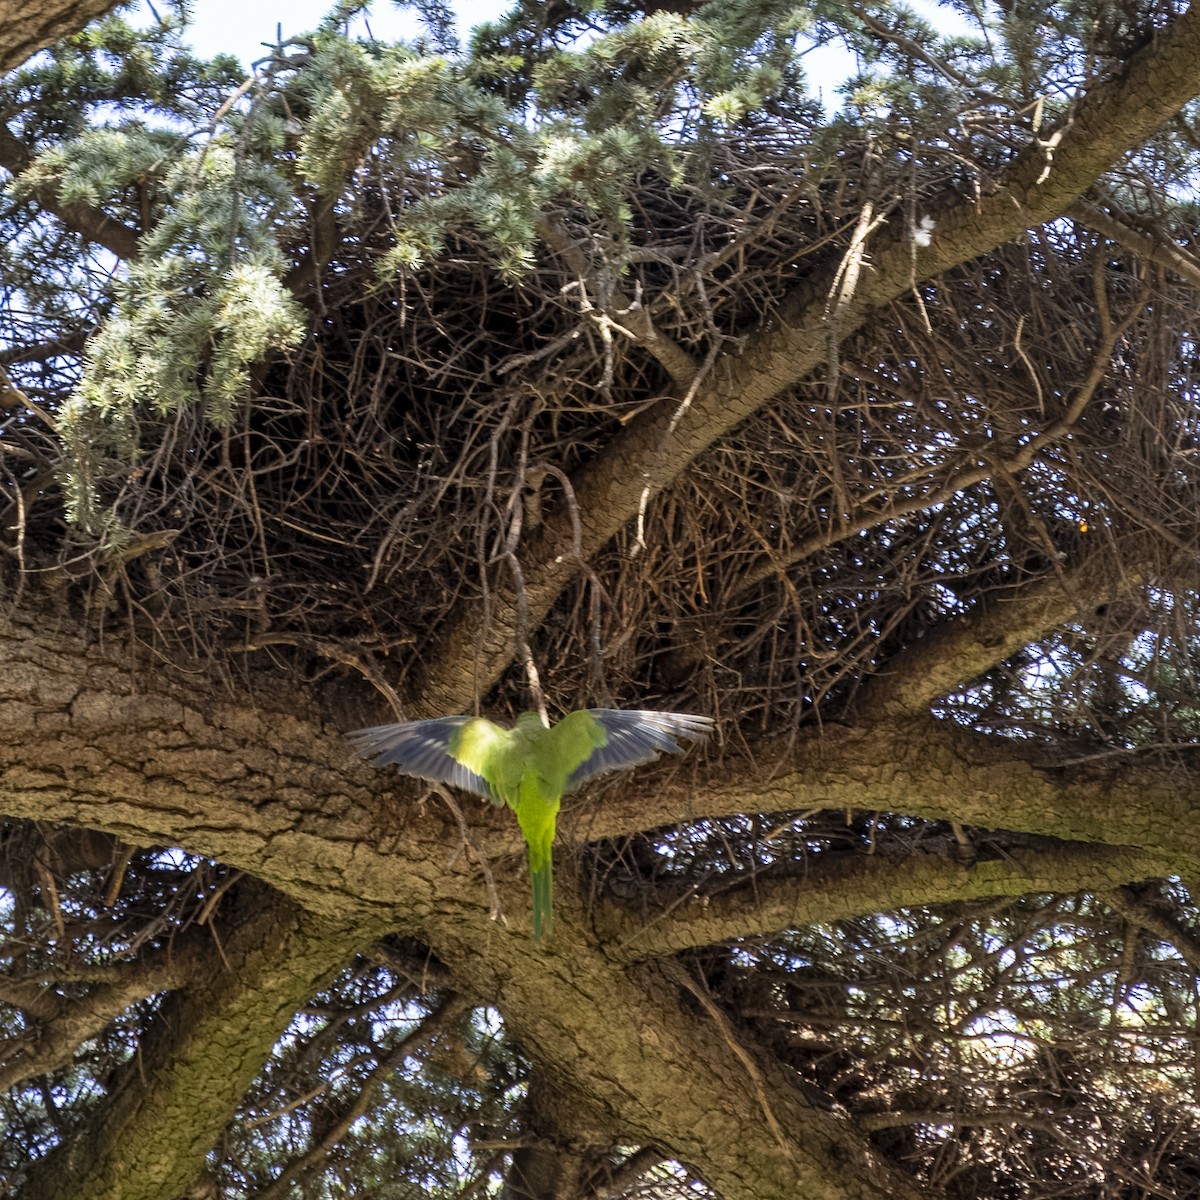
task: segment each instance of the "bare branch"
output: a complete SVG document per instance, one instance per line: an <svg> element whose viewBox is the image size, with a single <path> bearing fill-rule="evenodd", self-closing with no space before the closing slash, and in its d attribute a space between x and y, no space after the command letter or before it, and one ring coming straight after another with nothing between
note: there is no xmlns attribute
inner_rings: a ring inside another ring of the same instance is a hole
<svg viewBox="0 0 1200 1200"><path fill-rule="evenodd" d="M25 1037L8 1042L0 1052L0 1091L70 1063L79 1044L101 1032L116 1017L134 1003L162 991L180 988L206 971L211 973L221 968L220 959L210 939L205 934L206 948L193 938L188 946L178 943L132 961L112 965L108 973L122 977L103 984L77 998L68 998L55 991L51 982L0 979L0 999L28 1013L37 1022Z"/></svg>
<svg viewBox="0 0 1200 1200"><path fill-rule="evenodd" d="M1200 939L1167 913L1156 909L1140 900L1130 888L1122 887L1115 889L1105 897L1106 901L1130 923L1141 928L1175 948L1186 963L1196 972L1200 974Z"/></svg>
<svg viewBox="0 0 1200 1200"><path fill-rule="evenodd" d="M979 607L966 618L947 623L897 654L864 690L857 708L863 719L903 717L922 713L952 690L970 682L1029 644L1037 641L1081 613L1094 610L1122 596L1132 595L1146 580L1134 564L1119 570L1109 554L1097 553L1046 578L1018 586Z"/></svg>
<svg viewBox="0 0 1200 1200"><path fill-rule="evenodd" d="M975 733L950 722L928 718L861 728L830 726L798 742L785 737L756 746L757 762L731 757L698 783L673 763L648 771L605 792L603 804L583 804L559 823L565 841L625 836L671 823L748 813L793 813L822 810L903 813L980 828L1017 831L1069 841L1134 847L1181 873L1200 863L1200 832L1192 818L1194 792L1200 787L1200 766L1182 757L1164 763L1134 756L1114 756L1091 762L1059 762L1055 755L1032 743Z"/></svg>
<svg viewBox="0 0 1200 1200"><path fill-rule="evenodd" d="M1071 216L1085 226L1098 232L1142 258L1156 263L1175 273L1196 287L1200 287L1200 262L1172 243L1152 237L1135 229L1091 203L1081 202L1071 210Z"/></svg>
<svg viewBox="0 0 1200 1200"><path fill-rule="evenodd" d="M604 290L596 286L594 273L582 249L559 223L547 219L539 227L539 233L550 248L562 257L584 286L591 286L594 292L606 291L607 295L600 298L605 302L597 315L618 327L661 364L680 390L685 390L696 377L701 365L674 341L659 334L647 309L627 294L613 280Z"/></svg>
<svg viewBox="0 0 1200 1200"><path fill-rule="evenodd" d="M267 1188L257 1193L254 1200L285 1200L293 1194L292 1182L308 1177L322 1165L356 1120L366 1112L379 1085L407 1059L428 1044L452 1021L468 1007L466 999L451 993L407 1036L401 1039L391 1053L383 1056L364 1082L361 1090L350 1105L325 1125L310 1150L286 1165Z"/></svg>
<svg viewBox="0 0 1200 1200"><path fill-rule="evenodd" d="M0 352L0 366L8 366L33 362L43 362L60 357L75 357L82 353L90 336L90 332L78 331L47 341L30 345L17 345Z"/></svg>
<svg viewBox="0 0 1200 1200"><path fill-rule="evenodd" d="M1021 444L1002 457L995 456L957 472L944 481L933 483L919 495L900 501L891 498L880 504L862 504L831 525L792 544L786 554L772 553L748 568L738 586L735 595L749 590L771 576L806 559L819 551L841 543L858 534L929 510L952 500L959 492L991 479L1016 476L1044 456L1045 452L1071 434L1108 373L1115 347L1143 309L1144 301L1134 306L1117 326L1105 320L1089 373L1059 417L1033 433L1024 435ZM1002 409L1003 400L997 402L997 411Z"/></svg>
<svg viewBox="0 0 1200 1200"><path fill-rule="evenodd" d="M1041 1119L1026 1111L1014 1110L992 1110L982 1113L936 1110L928 1110L864 1113L857 1116L856 1121L860 1128L869 1131L877 1131L909 1125L930 1125L956 1127L981 1127L1012 1126L1041 1129L1057 1135L1061 1133L1061 1127L1058 1122Z"/></svg>
<svg viewBox="0 0 1200 1200"><path fill-rule="evenodd" d="M582 1200L612 1200L628 1191L636 1181L664 1160L663 1153L653 1147L643 1147L631 1154L618 1164L596 1174L586 1184Z"/></svg>

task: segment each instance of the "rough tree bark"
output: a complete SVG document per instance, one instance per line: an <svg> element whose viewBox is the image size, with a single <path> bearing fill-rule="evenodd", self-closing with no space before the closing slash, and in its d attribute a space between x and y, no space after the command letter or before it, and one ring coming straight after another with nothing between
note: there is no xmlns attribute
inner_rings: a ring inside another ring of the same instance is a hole
<svg viewBox="0 0 1200 1200"><path fill-rule="evenodd" d="M88 22L113 10L116 6L115 0L4 0L0 5L0 70L9 70L18 66L35 53L54 42L79 30Z"/></svg>
<svg viewBox="0 0 1200 1200"><path fill-rule="evenodd" d="M911 1186L874 1157L861 1134L843 1119L808 1105L783 1074L704 1008L663 954L720 937L785 927L795 919L1048 888L1106 890L1200 861L1200 835L1189 835L1185 823L1196 779L1127 764L1087 773L1038 761L1026 746L914 721L829 732L755 764L733 763L687 789L665 771L648 772L564 821L564 867L570 843L707 814L847 805L916 812L1095 843L972 868L921 857L885 864L857 863L840 879L836 866L772 886L768 893L729 898L700 917L685 903L645 921L610 902L593 909L560 874L557 941L543 953L530 954L524 887L501 885L507 923L493 924L486 880L457 845L458 829L432 805L412 806L413 789L354 761L334 731L322 728L301 699L283 708L268 681L255 702L147 676L116 646L101 652L49 623L16 617L0 628L0 754L4 755L7 814L101 829L137 845L180 844L248 871L292 899L276 902L316 930L301 953L284 937L260 938L254 978L256 1012L229 1046L229 1011L242 1012L245 988L227 980L232 997L205 1000L188 1038L154 1043L168 1087L177 1069L193 1088L216 1043L251 1075L299 998L377 929L420 932L466 993L493 998L554 1088L554 1111L577 1136L659 1144L693 1165L726 1195L757 1197L910 1195ZM201 1168L204 1144L183 1108L163 1102L116 1109L83 1134L75 1148L34 1167L23 1197L75 1194L80 1179L113 1198L133 1193L102 1189L131 1146L172 1147L171 1163L140 1196L163 1196ZM515 857L501 880L519 879L517 834L503 817L482 809L471 817L485 855ZM1029 618L1018 603L994 611L992 635L978 639L1003 651L1006 626ZM233 1085L213 1102L228 1118L239 1090Z"/></svg>
<svg viewBox="0 0 1200 1200"><path fill-rule="evenodd" d="M156 1031L75 1140L31 1167L19 1200L81 1196L172 1200L199 1175L207 1151L298 1004L383 929L419 935L449 968L456 989L495 1002L531 1057L567 1153L573 1138L660 1146L694 1166L729 1199L914 1197L913 1185L877 1158L860 1128L807 1102L785 1073L723 1021L669 955L716 940L905 905L1063 889L1107 890L1200 864L1200 835L1191 819L1200 770L1052 762L1027 745L950 728L927 717L928 704L1070 616L1080 600L1060 579L1028 591L921 645L865 698L862 724L757 747L754 763L730 755L702 779L652 769L569 808L562 823L565 868L571 845L704 816L817 808L880 808L1067 840L1007 861L965 865L919 855L902 861L836 863L698 908L679 896L649 919L610 898L591 905L561 870L555 944L531 954L517 831L503 813L471 812L470 824L483 855L515 863L499 874L505 921L497 923L477 851L460 852L459 826L410 786L352 760L336 729L323 728L311 696L281 697L276 679L264 676L240 699L193 678L182 684L113 642L92 647L31 588L21 609L0 621L0 759L4 764L4 815L103 831L136 846L177 845L242 869L265 886L248 885L224 942L227 971L156 980L171 993ZM1068 210L1098 174L1200 90L1200 9L1176 18L1115 77L1096 85L1056 136L1032 144L988 198L935 204L933 244L918 248L901 228L880 235L862 285L836 316L843 336L905 290ZM576 481L586 559L635 514L647 490L661 489L717 438L823 362L830 344L826 315L829 277L797 291L774 326L751 334L742 355L687 383L685 362L666 352L682 394L696 384L688 412L650 410ZM485 630L478 609L465 609L430 664L418 709L458 711L510 661L516 606L502 595ZM0 29L0 65L9 65L109 5L40 5L9 8ZM537 623L579 568L565 521L546 529L527 566L530 620Z"/></svg>
<svg viewBox="0 0 1200 1200"><path fill-rule="evenodd" d="M193 1183L207 1154L298 1008L344 964L349 953L371 940L372 934L360 925L317 917L259 884L244 887L223 940L221 964L170 994L137 1054L110 1081L107 1098L75 1137L37 1163L19 1194L27 1200L142 1200L179 1195Z"/></svg>

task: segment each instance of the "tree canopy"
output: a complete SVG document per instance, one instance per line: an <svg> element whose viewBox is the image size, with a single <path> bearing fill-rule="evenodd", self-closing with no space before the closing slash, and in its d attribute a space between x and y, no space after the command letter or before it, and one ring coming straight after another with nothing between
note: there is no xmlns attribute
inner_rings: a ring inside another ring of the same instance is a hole
<svg viewBox="0 0 1200 1200"><path fill-rule="evenodd" d="M317 1200L328 1197L539 1200L1166 1197L1195 1194L1200 1147L1199 982L1200 740L1198 355L1200 11L1167 0L903 4L556 0L520 3L460 46L444 5L418 4L425 33L404 45L348 34L353 3L253 65L195 59L168 9L148 29L71 4L0 34L0 164L10 176L0 213L0 534L6 602L0 616L0 1027L0 1181L13 1200ZM347 730L402 718L645 707L715 717L717 734L685 757L587 786L559 816L554 938L534 944L521 835L510 813L367 766L344 741ZM807 71L814 51L837 46L856 66L836 90Z"/></svg>

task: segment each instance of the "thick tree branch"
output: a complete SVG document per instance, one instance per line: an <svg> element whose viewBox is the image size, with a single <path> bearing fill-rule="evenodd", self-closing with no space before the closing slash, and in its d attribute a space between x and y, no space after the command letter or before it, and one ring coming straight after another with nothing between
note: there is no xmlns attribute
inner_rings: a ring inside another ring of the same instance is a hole
<svg viewBox="0 0 1200 1200"><path fill-rule="evenodd" d="M555 944L538 955L513 938L492 938L486 957L475 942L447 928L438 940L439 955L473 991L502 996L506 1023L543 1069L545 1086L554 1090L544 1101L557 1107L566 1126L596 1143L659 1144L698 1169L719 1194L773 1200L812 1195L835 1200L915 1200L917 1192L909 1180L884 1165L851 1126L807 1102L787 1072L746 1044L734 1044L708 1016L682 1001L677 979L653 965L623 968L599 953L576 905L563 904L564 921L556 920ZM763 1115L769 1109L776 1132Z"/></svg>
<svg viewBox="0 0 1200 1200"><path fill-rule="evenodd" d="M1105 897L1106 901L1128 921L1174 947L1192 970L1200 974L1200 939L1168 914L1141 901L1129 887L1118 887Z"/></svg>
<svg viewBox="0 0 1200 1200"><path fill-rule="evenodd" d="M983 828L1017 831L1071 841L1133 847L1183 872L1200 868L1200 830L1194 820L1194 794L1200 787L1200 761L1182 755L1167 764L1138 757L1063 762L1035 744L971 732L950 722L930 718L861 728L831 726L799 742L787 737L758 745L756 762L731 757L699 781L689 778L690 764L665 764L607 789L598 802L594 795L578 800L561 816L559 828L566 843L625 836L670 823L747 813L791 813L822 809L902 813Z"/></svg>
<svg viewBox="0 0 1200 1200"><path fill-rule="evenodd" d="M0 624L1 757L6 764L4 814L104 830L136 845L178 844L252 873L314 910L339 918L379 919L416 933L428 922L473 914L486 923L490 902L477 869L458 845L457 825L434 802L417 809L412 786L355 761L338 736L263 699L245 707L162 678L157 692L132 675L126 660L88 651L42 620L37 628L8 620ZM1073 840L1139 848L1186 869L1200 861L1200 830L1190 816L1200 772L1185 761L1164 766L1136 759L1061 766L1034 745L972 733L946 722L918 720L861 728L829 726L820 736L763 743L753 763L732 756L698 785L688 777L696 762L651 767L568 804L559 825L565 845L638 832L669 823L748 812L784 812L822 808L903 812ZM505 813L472 809L472 825L488 857L520 852L520 833Z"/></svg>
<svg viewBox="0 0 1200 1200"><path fill-rule="evenodd" d="M1066 212L1106 169L1156 130L1200 90L1200 7L1191 7L1126 62L1121 73L1095 85L1079 101L1064 124L1020 154L992 193L978 200L950 192L921 214L936 221L929 246L916 245L906 228L890 227L876 239L856 290L840 301L835 318L842 339L857 330L869 314L918 285ZM748 339L739 357L725 356L685 409L665 403L634 421L575 479L584 559L592 556L641 510L646 497L664 488L722 435L818 367L829 354L831 276L810 279L783 302L774 325ZM502 593L491 597L491 620L485 629L480 608L470 605L452 622L439 653L432 660L419 707L428 712L460 712L469 707L477 687L493 683L511 659L519 612L514 594ZM568 514L547 521L540 540L529 548L525 567L527 619L535 627L580 568L572 551L575 530Z"/></svg>
<svg viewBox="0 0 1200 1200"><path fill-rule="evenodd" d="M1040 1129L1062 1139L1062 1127L1059 1121L1040 1119L1021 1109L1005 1109L972 1114L967 1112L942 1110L928 1110L864 1113L856 1117L857 1124L864 1130L877 1131L909 1125L928 1125L956 1127L999 1127L1011 1125L1027 1129Z"/></svg>
<svg viewBox="0 0 1200 1200"><path fill-rule="evenodd" d="M577 1197L580 1191L581 1157L578 1149L579 1141L560 1107L555 1089L549 1085L544 1072L536 1069L529 1078L520 1127L523 1142L513 1152L500 1200L560 1200L564 1197Z"/></svg>
<svg viewBox="0 0 1200 1200"><path fill-rule="evenodd" d="M134 1003L162 991L180 988L203 973L216 973L221 967L219 949L205 930L206 947L199 946L197 937L190 939L191 945L181 945L178 939L166 948L144 954L136 960L113 965L110 975L122 977L100 985L80 997L66 997L56 990L52 982L0 979L0 1000L23 1010L37 1022L25 1037L6 1043L0 1050L0 1091L4 1091L29 1078L52 1071L71 1062L80 1043L100 1033L116 1017Z"/></svg>
<svg viewBox="0 0 1200 1200"><path fill-rule="evenodd" d="M41 209L59 218L67 228L88 240L104 247L119 258L127 261L136 258L139 252L138 232L90 205L80 201L62 202L53 186L39 183L29 189L29 194ZM15 137L5 124L0 123L0 166L16 177L33 165L34 157L26 146Z"/></svg>
<svg viewBox="0 0 1200 1200"><path fill-rule="evenodd" d="M277 695L241 707L190 678L185 691L165 675L136 674L119 646L87 650L40 612L36 623L0 622L0 755L6 766L3 806L9 815L101 828L134 844L176 844L246 870L294 896L311 912L224 942L236 970L213 981L214 996L188 988L172 994L163 1013L175 1014L143 1048L143 1061L165 1063L143 1105L132 1085L113 1094L74 1161L95 1163L96 1178L61 1173L61 1158L49 1159L24 1200L109 1194L118 1141L145 1157L187 1119L204 1133L185 1143L184 1163L196 1165L292 1009L356 948L348 929L391 927L421 934L465 994L497 997L507 1022L571 1107L571 1128L594 1131L593 1144L658 1144L696 1167L721 1191L769 1200L809 1193L844 1200L909 1193L833 1115L810 1108L789 1077L680 1002L677 985L650 963L627 967L610 959L566 870L559 873L555 944L530 952L527 887L516 865L496 873L508 924L491 924L488 889L452 823L435 806L396 805L388 776L363 765ZM1193 820L1196 772L1136 763L1087 768L1038 762L1029 747L922 720L867 729L828 729L823 737L765 752L763 768L732 760L708 785L687 790L650 771L571 808L562 823L564 845L694 817L821 807L888 810L1134 848L1181 869L1200 862L1200 831ZM518 849L515 824L481 808L471 821L488 856ZM147 1160L147 1175L164 1196L185 1174ZM784 1140L762 1118L764 1097Z"/></svg>
<svg viewBox="0 0 1200 1200"><path fill-rule="evenodd" d="M297 1009L376 933L308 914L289 901L252 884L241 899L240 921L223 941L225 968L169 996L135 1058L116 1074L108 1099L74 1137L32 1166L19 1193L21 1200L172 1200L187 1190L202 1169L207 1155Z"/></svg>
<svg viewBox="0 0 1200 1200"><path fill-rule="evenodd" d="M1121 569L1110 554L1099 552L1035 581L1022 584L978 607L968 617L946 623L893 657L862 691L857 711L864 721L901 719L926 713L931 705L954 689L967 684L1082 613L1092 612L1120 597L1131 595L1146 582L1146 572L1135 563Z"/></svg>
<svg viewBox="0 0 1200 1200"><path fill-rule="evenodd" d="M664 1154L655 1147L642 1147L614 1166L610 1166L599 1172L585 1185L582 1200L612 1200L627 1193L647 1173L664 1161Z"/></svg>
<svg viewBox="0 0 1200 1200"><path fill-rule="evenodd" d="M381 824L378 814L389 780L356 761L337 734L324 734L315 723L287 710L264 686L262 702L238 706L218 693L190 694L163 679L161 689L148 691L126 661L99 653L41 619L39 624L4 621L0 627L0 700L7 719L0 727L0 752L6 765L6 815L105 831L135 845L184 845L248 871L318 911L339 917L394 914L399 890L406 907L428 905L436 894L435 878L449 849L428 867L429 879L403 878L409 867L389 876L385 893L359 879L356 861L366 845L383 861L403 816L394 812ZM434 848L442 827L427 817L422 823ZM304 864L298 877L287 863ZM317 876L308 872L321 860Z"/></svg>
<svg viewBox="0 0 1200 1200"><path fill-rule="evenodd" d="M115 0L1 0L0 5L0 70L6 71L18 66L39 50L81 29L90 21L116 8Z"/></svg>
<svg viewBox="0 0 1200 1200"><path fill-rule="evenodd" d="M1200 262L1169 241L1142 233L1092 203L1080 202L1071 211L1071 216L1082 225L1102 234L1141 258L1154 262L1172 272L1196 287L1200 289Z"/></svg>
<svg viewBox="0 0 1200 1200"><path fill-rule="evenodd" d="M787 1075L765 1061L754 1078L718 1029L681 1006L675 983L643 967L639 976L609 961L597 945L578 895L559 887L555 945L530 952L527 884L518 877L501 884L510 924L491 925L485 883L432 805L411 822L387 801L386 781L298 716L235 706L190 684L176 695L168 678L134 693L128 660L75 648L61 631L10 625L0 665L0 754L7 765L4 807L17 815L99 826L139 844L179 844L254 872L286 889L323 916L295 914L292 928L277 914L262 917L277 926L225 939L233 973L222 973L209 991L187 988L169 997L159 1034L142 1049L154 1087L140 1093L131 1076L82 1135L68 1169L66 1149L38 1166L23 1200L116 1196L117 1146L148 1180L145 1196L172 1196L182 1189L291 1012L358 943L345 929L369 924L420 932L465 994L497 996L507 1021L554 1085L574 1129L596 1131L592 1142L667 1146L730 1195L751 1192L761 1200L790 1200L799 1189L839 1200L912 1195L905 1180L894 1176L830 1114L810 1108ZM760 1117L763 1094L786 1140L781 1144ZM178 1145L169 1165L153 1159L153 1146ZM512 845L516 831L506 821L495 840Z"/></svg>
<svg viewBox="0 0 1200 1200"><path fill-rule="evenodd" d="M597 924L608 945L608 953L621 961L633 961L724 942L734 938L775 934L783 930L905 908L1027 894L1109 890L1115 886L1161 876L1171 869L1163 859L1124 847L1064 844L1050 849L1020 852L966 866L942 856L919 854L904 858L857 855L824 858L805 875L751 880L734 889L707 896L685 892L667 904L666 911L648 918L609 901L597 915Z"/></svg>
<svg viewBox="0 0 1200 1200"><path fill-rule="evenodd" d="M309 302L309 294L318 288L323 273L337 248L340 238L336 217L336 199L320 194L309 205L311 234L309 245L301 257L283 279L283 286L303 303Z"/></svg>
<svg viewBox="0 0 1200 1200"><path fill-rule="evenodd" d="M4 367L32 362L44 362L61 357L76 357L83 351L92 332L76 331L48 341L30 345L15 345L0 352L0 366Z"/></svg>

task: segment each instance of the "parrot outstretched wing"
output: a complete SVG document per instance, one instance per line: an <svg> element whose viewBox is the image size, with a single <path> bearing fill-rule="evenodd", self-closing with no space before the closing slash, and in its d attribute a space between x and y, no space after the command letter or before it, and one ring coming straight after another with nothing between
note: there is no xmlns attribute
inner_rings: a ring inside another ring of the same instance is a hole
<svg viewBox="0 0 1200 1200"><path fill-rule="evenodd" d="M499 806L505 802L484 776L490 757L488 750L499 746L508 731L481 717L452 716L384 725L356 730L346 735L356 752L373 760L376 766L395 764L403 773L434 782L447 784L476 794Z"/></svg>
<svg viewBox="0 0 1200 1200"><path fill-rule="evenodd" d="M498 805L507 804L516 814L528 846L533 895L533 935L536 942L552 932L552 847L561 795L606 772L655 761L661 752L682 753L676 738L700 740L712 732L712 718L644 710L591 709L573 711L549 730L537 722L535 714L523 714L514 730L507 730L483 718L459 716L398 723L357 730L347 736L358 752L381 765L393 764L406 774L471 791Z"/></svg>
<svg viewBox="0 0 1200 1200"><path fill-rule="evenodd" d="M644 710L591 709L572 713L556 726L554 732L570 722L588 716L597 723L606 740L595 748L570 774L566 790L572 790L608 771L633 767L654 761L663 752L678 754L684 749L674 739L702 740L714 727L713 718L680 713L667 713Z"/></svg>

